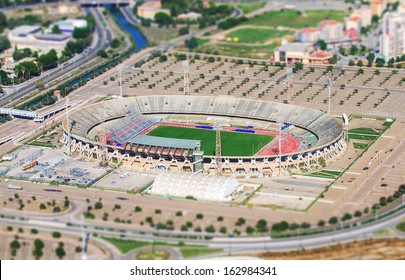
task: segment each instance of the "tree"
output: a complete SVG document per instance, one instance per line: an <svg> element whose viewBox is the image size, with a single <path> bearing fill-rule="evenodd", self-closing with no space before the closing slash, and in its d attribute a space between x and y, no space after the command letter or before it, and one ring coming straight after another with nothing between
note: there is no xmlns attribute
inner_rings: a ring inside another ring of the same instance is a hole
<svg viewBox="0 0 405 280"><path fill-rule="evenodd" d="M43 203L41 203L39 207L41 211L42 210L45 210L46 208L45 204Z"/></svg>
<svg viewBox="0 0 405 280"><path fill-rule="evenodd" d="M318 226L321 227L325 226L325 221L321 220L318 222Z"/></svg>
<svg viewBox="0 0 405 280"><path fill-rule="evenodd" d="M350 60L348 64L350 66L355 66L355 62L352 60Z"/></svg>
<svg viewBox="0 0 405 280"><path fill-rule="evenodd" d="M359 59L357 62L356 66L361 67L363 66L363 61Z"/></svg>
<svg viewBox="0 0 405 280"><path fill-rule="evenodd" d="M17 49L13 52L13 59L14 61L18 61L24 58L24 56L23 52Z"/></svg>
<svg viewBox="0 0 405 280"><path fill-rule="evenodd" d="M252 226L247 226L246 229L246 233L249 234L253 234L255 230Z"/></svg>
<svg viewBox="0 0 405 280"><path fill-rule="evenodd" d="M89 36L89 32L87 28L79 28L75 27L72 33L72 37L75 39L84 39L88 37Z"/></svg>
<svg viewBox="0 0 405 280"><path fill-rule="evenodd" d="M58 259L62 259L66 254L65 249L64 251L64 247L59 245L56 249L55 252L55 254L60 258Z"/></svg>
<svg viewBox="0 0 405 280"><path fill-rule="evenodd" d="M221 226L219 230L220 233L225 234L227 233L227 230L225 226Z"/></svg>
<svg viewBox="0 0 405 280"><path fill-rule="evenodd" d="M197 38L193 37L189 38L191 39L185 41L185 46L190 50L191 50L197 47L198 46L198 42Z"/></svg>
<svg viewBox="0 0 405 280"><path fill-rule="evenodd" d="M100 201L99 201L95 203L94 208L98 210L101 209L102 209L103 205L104 204Z"/></svg>
<svg viewBox="0 0 405 280"><path fill-rule="evenodd" d="M335 217L331 217L328 222L330 223L328 224L336 224L338 222L338 218L334 216Z"/></svg>
<svg viewBox="0 0 405 280"><path fill-rule="evenodd" d="M375 58L375 54L373 53L369 53L366 58L368 62L367 66L370 67L371 67L373 63Z"/></svg>
<svg viewBox="0 0 405 280"><path fill-rule="evenodd" d="M350 49L350 53L351 55L355 55L359 50L359 48L355 45L351 45Z"/></svg>
<svg viewBox="0 0 405 280"><path fill-rule="evenodd" d="M18 79L27 80L31 78L33 76L39 76L40 74L40 70L38 66L35 62L29 61L25 61L18 64L14 67L14 71Z"/></svg>
<svg viewBox="0 0 405 280"><path fill-rule="evenodd" d="M0 37L0 52L4 52L2 51L9 49L11 45L10 42L6 36L2 35Z"/></svg>
<svg viewBox="0 0 405 280"><path fill-rule="evenodd" d="M42 64L43 69L46 70L48 70L57 67L58 63L58 59L56 51L53 49L52 49L46 54L44 54L40 56L39 55L38 62L41 66Z"/></svg>
<svg viewBox="0 0 405 280"><path fill-rule="evenodd" d="M117 48L119 47L121 43L119 39L117 38L115 38L111 41L110 46L112 48Z"/></svg>
<svg viewBox="0 0 405 280"><path fill-rule="evenodd" d="M361 217L362 216L362 212L358 210L356 212L355 210L354 216L357 217Z"/></svg>
<svg viewBox="0 0 405 280"><path fill-rule="evenodd" d="M15 239L16 240L13 240L10 244L10 248L13 250L18 250L21 246L19 241Z"/></svg>
<svg viewBox="0 0 405 280"><path fill-rule="evenodd" d="M196 218L199 219L203 219L204 215L203 217L203 214L199 213L197 215L196 213Z"/></svg>
<svg viewBox="0 0 405 280"><path fill-rule="evenodd" d="M103 50L99 50L97 53L97 55L103 58L108 58L108 56L107 52Z"/></svg>
<svg viewBox="0 0 405 280"><path fill-rule="evenodd" d="M377 15L373 15L372 18L372 23L374 24L378 24L378 23L380 19L381 18Z"/></svg>
<svg viewBox="0 0 405 280"><path fill-rule="evenodd" d="M187 26L185 27L183 27L179 29L179 34L180 36L184 35L189 34L189 27Z"/></svg>
<svg viewBox="0 0 405 280"><path fill-rule="evenodd" d="M0 12L0 33L3 33L4 30L7 26L7 20L6 15L2 12Z"/></svg>
<svg viewBox="0 0 405 280"><path fill-rule="evenodd" d="M326 50L327 48L327 43L323 40L318 40L316 44L318 45L321 50Z"/></svg>
<svg viewBox="0 0 405 280"><path fill-rule="evenodd" d="M60 34L61 32L60 27L59 29L59 25L53 25L52 29L52 33L55 34Z"/></svg>
<svg viewBox="0 0 405 280"><path fill-rule="evenodd" d="M256 225L256 227L259 231L263 231L261 232L267 231L267 223L264 219L260 219L260 221L259 219Z"/></svg>
<svg viewBox="0 0 405 280"><path fill-rule="evenodd" d="M37 258L35 259L40 259L38 258L42 257L43 253L42 249L44 248L44 244L42 240L40 239L35 239L34 242L34 248L32 252L33 256Z"/></svg>
<svg viewBox="0 0 405 280"><path fill-rule="evenodd" d="M52 232L52 237L55 238L60 238L61 237L61 233L59 232Z"/></svg>
<svg viewBox="0 0 405 280"><path fill-rule="evenodd" d="M138 206L137 205L134 209L135 212L141 212L142 210L142 208Z"/></svg>
<svg viewBox="0 0 405 280"><path fill-rule="evenodd" d="M3 70L0 70L0 84L3 85L7 85L12 84L11 80L8 76L8 73Z"/></svg>
<svg viewBox="0 0 405 280"><path fill-rule="evenodd" d="M163 12L160 12L155 14L154 20L159 26L160 27L164 26L168 27L169 25L173 23L173 21L172 17L167 14Z"/></svg>
<svg viewBox="0 0 405 280"><path fill-rule="evenodd" d="M178 217L183 215L182 211L177 211L176 213L176 217L177 215Z"/></svg>

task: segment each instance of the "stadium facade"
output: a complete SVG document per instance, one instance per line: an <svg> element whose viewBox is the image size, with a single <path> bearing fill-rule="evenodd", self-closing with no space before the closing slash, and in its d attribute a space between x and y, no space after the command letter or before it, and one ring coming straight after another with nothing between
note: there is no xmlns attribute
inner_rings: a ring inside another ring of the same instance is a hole
<svg viewBox="0 0 405 280"><path fill-rule="evenodd" d="M169 96L141 96L116 99L92 104L75 111L69 115L69 134L67 121L63 122L64 134L63 141L71 154L90 159L107 161L112 164L121 164L146 169L161 169L173 171L185 171L199 173L221 172L225 174L233 174L237 176L271 176L295 172L312 170L335 161L345 153L347 147L344 130L342 123L321 111L292 105L229 97ZM296 129L313 136L311 142L299 150L287 153L266 154L256 154L252 156L221 156L219 160L215 155L204 155L204 151L200 151L200 142L196 140L172 139L147 136L144 132L149 130L157 123L164 121L163 117L168 115L187 116L206 116L212 118L226 118L234 120L243 120L264 124L274 128L281 124L285 127ZM99 134L91 136L90 132L97 128L108 128L102 139Z"/></svg>

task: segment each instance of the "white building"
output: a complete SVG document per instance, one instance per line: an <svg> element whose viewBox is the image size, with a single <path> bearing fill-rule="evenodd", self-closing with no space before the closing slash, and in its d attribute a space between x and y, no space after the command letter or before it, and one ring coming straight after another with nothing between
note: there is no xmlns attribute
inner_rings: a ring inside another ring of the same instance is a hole
<svg viewBox="0 0 405 280"><path fill-rule="evenodd" d="M312 43L316 42L319 40L320 34L320 30L321 29L317 28L306 27L298 31L298 33L297 38L299 42Z"/></svg>
<svg viewBox="0 0 405 280"><path fill-rule="evenodd" d="M169 172L163 172L158 175L149 191L150 193L172 197L182 197L184 198L190 196L196 199L214 201L229 201L232 194L236 191L239 186L239 182L234 178L230 177L196 174L184 172L175 173Z"/></svg>
<svg viewBox="0 0 405 280"><path fill-rule="evenodd" d="M320 51L315 48L313 44L307 43L289 43L276 48L274 52L273 60L276 62L290 63L294 63L299 62L306 64L328 64L328 61L333 55L325 51Z"/></svg>
<svg viewBox="0 0 405 280"><path fill-rule="evenodd" d="M382 22L382 34L380 38L380 51L387 59L393 57L400 56L405 54L405 4L399 7L397 12L391 12L385 13Z"/></svg>
<svg viewBox="0 0 405 280"><path fill-rule="evenodd" d="M71 34L75 28L86 28L87 26L87 21L83 19L66 19L68 20L63 20L55 22L54 25L58 25L61 32L67 34Z"/></svg>
<svg viewBox="0 0 405 280"><path fill-rule="evenodd" d="M343 37L343 24L339 22L334 20L326 19L319 24L320 34L319 38L327 42L335 42L341 40Z"/></svg>
<svg viewBox="0 0 405 280"><path fill-rule="evenodd" d="M34 51L39 51L42 53L46 53L53 49L59 54L64 48L66 44L69 39L69 36L64 34L41 34L41 26L31 26L23 25L9 31L8 38L10 42L13 49L17 48L20 49L28 48Z"/></svg>

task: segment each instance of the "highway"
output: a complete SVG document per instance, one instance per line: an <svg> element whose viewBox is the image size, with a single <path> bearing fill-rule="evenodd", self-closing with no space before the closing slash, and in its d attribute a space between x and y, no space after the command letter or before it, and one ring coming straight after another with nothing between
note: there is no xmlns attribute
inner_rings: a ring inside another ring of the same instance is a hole
<svg viewBox="0 0 405 280"><path fill-rule="evenodd" d="M88 12L92 13L96 22L92 45L82 53L78 54L68 61L55 68L42 73L39 77L34 78L14 87L3 87L6 93L2 98L0 102L0 107L4 107L8 104L28 94L36 89L36 81L42 81L45 85L67 74L80 66L97 57L97 51L101 49L107 49L112 39L112 34L109 28L105 28L102 24L102 16L100 12L97 8L88 8Z"/></svg>
<svg viewBox="0 0 405 280"><path fill-rule="evenodd" d="M373 237L373 232L393 226L398 220L405 215L405 207L401 210L390 216L368 224L347 229L321 234L308 236L304 237L300 236L290 238L276 239L272 239L268 236L250 237L215 237L211 240L197 239L191 239L189 243L203 245L207 245L211 248L222 248L227 253L237 254L246 253L252 253L270 251L280 251L297 250L305 248L313 248L325 246L332 244L344 243L356 240L363 240ZM71 226L66 226L67 221L72 222L71 215L79 213L79 209L74 206L74 202L70 202L73 206L68 213L62 213L48 217L35 215L13 211L2 212L5 217L0 219L1 224L19 227L34 227L42 230L49 231L57 230L66 234L81 235L81 221L75 218ZM108 223L104 225L98 223L86 221L85 224L86 232L107 236L140 240L153 242L155 240L174 244L180 241L188 241L184 238L179 238L175 235L190 236L195 236L197 233L173 232L169 232L159 231L160 237L155 237L156 230L142 230L128 229L127 227L116 224ZM164 233L172 236L170 237L163 237ZM404 202L398 201L398 205Z"/></svg>

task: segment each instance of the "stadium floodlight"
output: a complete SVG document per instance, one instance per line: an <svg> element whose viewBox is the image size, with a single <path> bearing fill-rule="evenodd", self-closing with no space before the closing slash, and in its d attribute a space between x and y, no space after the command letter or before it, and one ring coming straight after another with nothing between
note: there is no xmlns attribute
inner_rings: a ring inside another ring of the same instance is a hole
<svg viewBox="0 0 405 280"><path fill-rule="evenodd" d="M326 77L327 81L328 89L328 115L330 115L330 114L331 102L330 104L331 94L332 80L328 77Z"/></svg>
<svg viewBox="0 0 405 280"><path fill-rule="evenodd" d="M118 66L119 77L120 93L119 98L122 98L123 97L123 93L122 78L122 70L123 66L124 65L120 64Z"/></svg>

